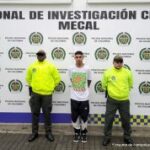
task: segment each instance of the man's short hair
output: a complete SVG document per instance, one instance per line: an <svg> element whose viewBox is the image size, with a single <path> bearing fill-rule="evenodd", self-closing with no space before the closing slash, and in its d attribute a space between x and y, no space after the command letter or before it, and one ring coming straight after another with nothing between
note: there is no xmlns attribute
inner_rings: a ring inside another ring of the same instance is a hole
<svg viewBox="0 0 150 150"><path fill-rule="evenodd" d="M119 55L116 55L113 60L113 61L119 63L117 62L123 63L123 57Z"/></svg>
<svg viewBox="0 0 150 150"><path fill-rule="evenodd" d="M83 52L81 51L77 51L76 50L75 55L83 55Z"/></svg>

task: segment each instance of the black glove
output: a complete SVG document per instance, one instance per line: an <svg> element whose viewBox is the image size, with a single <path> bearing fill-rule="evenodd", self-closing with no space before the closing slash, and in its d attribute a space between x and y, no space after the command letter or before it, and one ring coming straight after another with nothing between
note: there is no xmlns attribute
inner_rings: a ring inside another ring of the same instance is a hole
<svg viewBox="0 0 150 150"><path fill-rule="evenodd" d="M105 98L109 97L108 96L108 91L106 89L105 94Z"/></svg>
<svg viewBox="0 0 150 150"><path fill-rule="evenodd" d="M29 87L29 96L31 96L32 92L32 87Z"/></svg>

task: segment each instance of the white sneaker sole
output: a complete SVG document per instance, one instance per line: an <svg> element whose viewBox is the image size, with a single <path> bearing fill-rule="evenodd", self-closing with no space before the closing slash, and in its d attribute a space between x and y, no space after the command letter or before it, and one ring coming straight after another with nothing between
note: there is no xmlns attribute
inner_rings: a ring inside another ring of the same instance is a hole
<svg viewBox="0 0 150 150"><path fill-rule="evenodd" d="M87 143L87 141L80 141L83 143Z"/></svg>
<svg viewBox="0 0 150 150"><path fill-rule="evenodd" d="M76 141L78 140L73 140L74 143L78 143L79 141L80 140Z"/></svg>

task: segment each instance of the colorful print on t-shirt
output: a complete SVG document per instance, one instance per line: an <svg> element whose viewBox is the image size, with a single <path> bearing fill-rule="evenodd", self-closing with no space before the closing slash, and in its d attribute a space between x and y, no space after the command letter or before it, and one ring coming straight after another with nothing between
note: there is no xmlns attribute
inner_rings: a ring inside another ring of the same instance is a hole
<svg viewBox="0 0 150 150"><path fill-rule="evenodd" d="M86 89L86 80L87 82L86 77L86 73L80 72L73 72L72 75L72 85L74 90L77 91L85 91Z"/></svg>

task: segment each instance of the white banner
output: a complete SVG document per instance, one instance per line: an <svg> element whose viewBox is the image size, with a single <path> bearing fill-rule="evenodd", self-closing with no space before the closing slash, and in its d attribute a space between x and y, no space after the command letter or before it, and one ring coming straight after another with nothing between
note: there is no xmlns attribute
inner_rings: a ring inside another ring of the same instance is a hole
<svg viewBox="0 0 150 150"><path fill-rule="evenodd" d="M132 115L150 115L150 42L150 35L149 31L150 23L150 10L148 6L133 6L128 5L124 6L118 5L117 6L105 5L101 6L91 5L78 9L77 5L73 6L57 6L53 5L47 6L35 6L33 5L29 7L25 6L8 7L0 6L0 112L30 112L28 101L29 100L28 87L25 78L26 70L29 65L37 59L35 54L40 48L46 51L48 60L56 65L61 73L62 81L53 96L53 113L70 113L70 83L67 71L68 68L75 63L73 57L75 51L80 50L84 52L85 56L85 62L91 67L93 80L90 89L90 114L104 114L105 110L105 95L101 88L101 80L104 70L112 66L113 57L117 54L123 55L125 66L132 70L134 78L134 86L130 98Z"/></svg>

